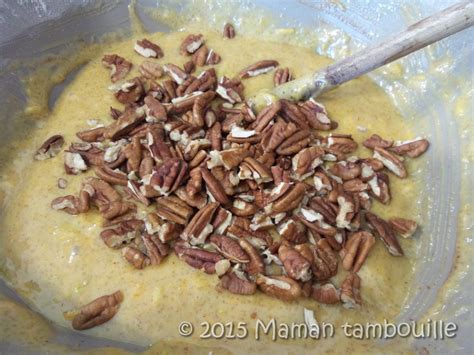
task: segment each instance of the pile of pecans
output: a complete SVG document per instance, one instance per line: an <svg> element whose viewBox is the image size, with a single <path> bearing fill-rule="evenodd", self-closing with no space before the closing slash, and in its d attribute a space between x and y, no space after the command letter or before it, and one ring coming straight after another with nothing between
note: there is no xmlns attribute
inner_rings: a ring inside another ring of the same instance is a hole
<svg viewBox="0 0 474 355"><path fill-rule="evenodd" d="M189 35L181 45L181 54L190 58L183 68L171 63L161 66L151 59L147 59L138 66L141 76L123 81L133 64L116 54L104 56L103 63L111 69L112 89L117 100L124 105L123 109L111 108L112 124L76 133L80 141L71 143L63 156L66 174L79 174L92 168L97 176L85 178L78 196L71 195L55 198L51 208L73 214L85 213L94 205L106 221L100 236L108 248L120 249L124 259L137 269L159 264L173 250L178 257L192 267L219 276L218 288L237 294L248 295L258 290L287 302L307 296L326 304L342 303L347 309L361 305L359 272L378 237L393 257L404 255L396 236L411 237L417 228L416 222L400 218L385 220L370 211L373 199L388 205L391 198L389 173L401 179L408 177L403 158L416 158L427 150L429 141L419 138L405 142L393 142L374 134L361 144L373 151L373 157L354 156L359 144L348 134L326 134L338 125L329 118L325 107L312 99L299 102L278 100L256 114L244 97L244 83L253 77L273 72L276 86L293 79L288 68L279 68L276 60L262 60L244 69L233 78L217 77L215 68L209 67L194 76L197 67L217 64L221 57L206 46L202 35ZM157 44L146 39L136 42L135 50L145 58L161 58L164 53ZM42 158L57 155L59 138L55 136L41 147L39 153ZM339 263L348 275L338 287L330 281L338 273ZM236 32L226 24L225 36L232 39Z"/></svg>

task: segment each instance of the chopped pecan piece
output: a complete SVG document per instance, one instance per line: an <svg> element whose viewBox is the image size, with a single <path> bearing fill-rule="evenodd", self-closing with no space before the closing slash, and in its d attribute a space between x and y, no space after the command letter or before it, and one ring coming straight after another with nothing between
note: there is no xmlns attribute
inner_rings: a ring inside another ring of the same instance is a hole
<svg viewBox="0 0 474 355"><path fill-rule="evenodd" d="M288 275L294 279L299 280L304 282L310 280L312 276L311 265L309 261L305 258L296 250L289 246L282 244L278 250L278 254Z"/></svg>
<svg viewBox="0 0 474 355"><path fill-rule="evenodd" d="M147 255L138 249L132 246L127 246L122 249L122 255L134 268L138 269L142 269L147 266L151 264L151 260L147 257Z"/></svg>
<svg viewBox="0 0 474 355"><path fill-rule="evenodd" d="M208 65L214 65L219 63L221 59L220 55L216 53L213 49L210 49L206 58L205 64Z"/></svg>
<svg viewBox="0 0 474 355"><path fill-rule="evenodd" d="M290 72L288 67L284 68L280 68L275 71L274 76L274 85L277 86L281 85L290 81L294 79L293 78Z"/></svg>
<svg viewBox="0 0 474 355"><path fill-rule="evenodd" d="M277 61L273 60L262 60L251 65L242 70L239 74L240 79L241 78L245 78L252 77L267 73L271 71L277 67L279 63Z"/></svg>
<svg viewBox="0 0 474 355"><path fill-rule="evenodd" d="M258 184L266 183L272 181L271 171L257 160L251 157L245 157L239 167L239 172L238 176L240 180L250 179L255 181Z"/></svg>
<svg viewBox="0 0 474 355"><path fill-rule="evenodd" d="M365 231L361 231L353 234L349 237L344 246L339 253L342 259L342 265L344 269L349 271L358 272L367 257L370 250L375 243L375 239L371 233Z"/></svg>
<svg viewBox="0 0 474 355"><path fill-rule="evenodd" d="M216 179L212 172L205 168L201 166L201 174L203 179L206 184L207 188L216 201L222 204L222 205L226 205L230 204L230 200L226 193L222 184L218 179Z"/></svg>
<svg viewBox="0 0 474 355"><path fill-rule="evenodd" d="M350 135L338 135L332 134L334 135L330 135L327 139L327 148L331 148L344 154L348 154L353 152L357 149L358 145L352 138Z"/></svg>
<svg viewBox="0 0 474 355"><path fill-rule="evenodd" d="M249 258L249 262L244 267L248 274L252 276L255 276L259 274L263 274L265 270L265 266L263 260L261 256L255 247L247 240L243 238L239 238L239 243L242 249L245 251Z"/></svg>
<svg viewBox="0 0 474 355"><path fill-rule="evenodd" d="M429 142L425 139L418 138L411 141L401 142L397 142L391 147L388 149L398 155L407 156L411 158L415 158L423 154L429 147Z"/></svg>
<svg viewBox="0 0 474 355"><path fill-rule="evenodd" d="M340 178L345 181L350 180L357 178L360 174L361 172L361 168L359 164L353 162L347 161L342 161L335 163L329 170L332 174Z"/></svg>
<svg viewBox="0 0 474 355"><path fill-rule="evenodd" d="M245 295L250 295L255 293L256 289L256 285L255 283L244 278L241 276L240 278L235 272L231 271L224 274L220 280L218 287L225 289L232 293L236 294Z"/></svg>
<svg viewBox="0 0 474 355"><path fill-rule="evenodd" d="M313 285L312 290L311 297L315 299L318 302L324 304L335 304L340 302L340 292L333 284L329 282L330 283L318 284Z"/></svg>
<svg viewBox="0 0 474 355"><path fill-rule="evenodd" d="M160 64L150 60L144 60L139 67L139 71L145 78L153 80L160 78L163 76L163 71Z"/></svg>
<svg viewBox="0 0 474 355"><path fill-rule="evenodd" d="M104 230L100 233L100 236L104 242L108 247L116 249L121 247L129 243L140 235L143 229L144 225L143 221L136 219L131 219L120 222L117 227Z"/></svg>
<svg viewBox="0 0 474 355"><path fill-rule="evenodd" d="M407 219L401 218L393 218L389 220L389 223L393 230L397 232L401 237L405 238L409 238L413 236L417 228L417 224L415 221Z"/></svg>
<svg viewBox="0 0 474 355"><path fill-rule="evenodd" d="M257 213L258 209L252 202L248 202L244 200L236 198L233 202L232 206L230 209L234 215L241 217L249 217L253 216Z"/></svg>
<svg viewBox="0 0 474 355"><path fill-rule="evenodd" d="M181 159L175 158L171 158L161 165L152 175L150 179L150 184L154 189L162 194L166 195L176 190L182 183L187 173L187 163Z"/></svg>
<svg viewBox="0 0 474 355"><path fill-rule="evenodd" d="M378 160L382 162L385 167L390 171L396 175L401 178L406 178L408 174L403 162L390 152L382 148L376 147L374 149L374 153L373 157Z"/></svg>
<svg viewBox="0 0 474 355"><path fill-rule="evenodd" d="M265 130L269 125L272 120L274 119L281 108L281 101L277 101L267 106L260 112L256 118L256 122L255 131L257 132L261 132Z"/></svg>
<svg viewBox="0 0 474 355"><path fill-rule="evenodd" d="M103 65L110 69L110 73L111 81L115 83L120 80L125 78L130 71L132 67L132 63L128 61L124 58L115 54L110 55L104 55L102 61Z"/></svg>
<svg viewBox="0 0 474 355"><path fill-rule="evenodd" d="M146 255L148 256L151 265L156 265L160 264L163 259L168 255L169 251L168 246L160 241L159 237L154 235L147 235L142 236L142 240L145 246L146 250Z"/></svg>
<svg viewBox="0 0 474 355"><path fill-rule="evenodd" d="M288 100L280 100L282 105L281 113L283 118L288 122L293 122L298 129L306 130L310 128L309 123L307 122L305 114L302 111L300 106Z"/></svg>
<svg viewBox="0 0 474 355"><path fill-rule="evenodd" d="M86 330L105 323L114 317L118 310L120 304L123 300L123 295L121 291L117 291L110 295L105 295L98 298L86 305L82 307L72 321L72 327L76 330Z"/></svg>
<svg viewBox="0 0 474 355"><path fill-rule="evenodd" d="M349 309L354 308L360 308L361 303L360 288L361 280L359 276L355 273L350 273L344 280L341 285L340 294L340 298L342 302L344 307Z"/></svg>
<svg viewBox="0 0 474 355"><path fill-rule="evenodd" d="M134 50L139 54L147 58L160 58L164 55L162 50L160 46L154 43L147 39L143 39L141 40L137 40L134 46Z"/></svg>
<svg viewBox="0 0 474 355"><path fill-rule="evenodd" d="M306 226L300 221L294 217L292 217L283 221L278 225L277 230L280 235L286 240L295 244L299 244L307 242L308 239L306 231Z"/></svg>
<svg viewBox="0 0 474 355"><path fill-rule="evenodd" d="M226 23L224 27L223 34L224 37L230 39L234 38L235 36L235 31L234 26L230 23Z"/></svg>
<svg viewBox="0 0 474 355"><path fill-rule="evenodd" d="M130 107L125 110L114 122L105 129L104 136L105 138L110 139L114 141L128 134L145 119L145 114L144 110L140 108Z"/></svg>
<svg viewBox="0 0 474 355"><path fill-rule="evenodd" d="M393 145L393 141L388 140L384 140L383 138L376 134L373 134L372 136L367 139L362 143L365 147L373 150L376 147L385 149L390 147Z"/></svg>
<svg viewBox="0 0 474 355"><path fill-rule="evenodd" d="M216 202L208 204L194 215L192 219L186 226L181 236L182 240L188 241L192 244L203 244L208 236L212 233L213 229L211 222L215 212L220 205Z"/></svg>
<svg viewBox="0 0 474 355"><path fill-rule="evenodd" d="M231 238L226 236L217 234L212 234L209 239L210 241L223 256L233 262L238 263L247 263L250 261L249 257L245 251L241 247L238 242Z"/></svg>
<svg viewBox="0 0 474 355"><path fill-rule="evenodd" d="M99 127L88 130L82 131L76 133L76 136L80 139L85 142L96 142L103 141L104 139L104 133L106 129L105 127Z"/></svg>
<svg viewBox="0 0 474 355"><path fill-rule="evenodd" d="M300 105L300 110L304 115L307 121L311 128L323 131L326 131L337 128L337 123L332 121L328 116L326 109L322 104L317 102L313 99L309 99Z"/></svg>
<svg viewBox="0 0 474 355"><path fill-rule="evenodd" d="M384 204L388 204L391 198L391 194L389 186L389 178L387 174L377 172L368 182L369 190L369 194Z"/></svg>
<svg viewBox="0 0 474 355"><path fill-rule="evenodd" d="M384 220L373 213L367 212L365 217L370 227L375 230L378 235L385 245L390 253L395 256L403 256L403 251L396 237L392 228L389 223Z"/></svg>
<svg viewBox="0 0 474 355"><path fill-rule="evenodd" d="M169 63L163 66L163 68L164 72L170 76L173 80L173 81L179 85L183 84L186 79L188 78L188 74L180 68L172 63Z"/></svg>
<svg viewBox="0 0 474 355"><path fill-rule="evenodd" d="M285 276L277 276L269 277L261 275L257 275L256 282L258 286L262 291L270 296L278 298L284 301L290 302L295 300L301 296L302 290L299 283L289 277Z"/></svg>
<svg viewBox="0 0 474 355"><path fill-rule="evenodd" d="M128 178L126 174L121 171L114 170L106 166L102 166L104 167L99 167L95 169L95 172L97 176L98 177L104 181L113 185L117 185L126 186L128 183Z"/></svg>
<svg viewBox="0 0 474 355"><path fill-rule="evenodd" d="M45 160L54 157L59 153L61 149L64 144L64 138L60 135L53 135L44 142L36 152L34 158L37 160Z"/></svg>
<svg viewBox="0 0 474 355"><path fill-rule="evenodd" d="M331 225L330 225L324 221L324 216L321 214L312 210L313 209L301 208L301 216L299 216L300 220L310 229L315 232L324 236L327 238L334 238L337 233L337 229Z"/></svg>
<svg viewBox="0 0 474 355"><path fill-rule="evenodd" d="M300 182L295 183L297 184L292 185L284 183L280 183L273 191L280 189L286 185L288 186L283 194L279 194L279 195L273 202L271 208L272 212L277 213L285 212L290 211L298 207L302 200L305 194L306 188L304 184Z"/></svg>
<svg viewBox="0 0 474 355"><path fill-rule="evenodd" d="M186 202L175 196L169 196L165 197L161 197L156 200L157 208L156 212L161 218L165 219L181 225L186 225L189 220L193 214L193 210Z"/></svg>
<svg viewBox="0 0 474 355"><path fill-rule="evenodd" d="M202 270L207 273L211 274L215 273L215 264L223 259L219 254L212 252L207 251L199 248L191 247L186 246L182 244L175 244L174 249L177 255L187 263L194 268Z"/></svg>
<svg viewBox="0 0 474 355"><path fill-rule="evenodd" d="M88 167L81 155L81 154L77 153L65 152L64 155L64 165L66 173L69 174L76 175L88 169Z"/></svg>
<svg viewBox="0 0 474 355"><path fill-rule="evenodd" d="M111 87L117 100L121 103L126 104L132 104L138 102L142 97L145 91L141 78L137 77L130 80L120 84Z"/></svg>
<svg viewBox="0 0 474 355"><path fill-rule="evenodd" d="M329 243L326 239L321 239L317 241L316 245L308 244L301 244L294 247L297 251L311 262L313 274L316 280L321 281L326 280L337 274L338 259L336 254Z"/></svg>
<svg viewBox="0 0 474 355"><path fill-rule="evenodd" d="M103 217L109 220L116 218L136 209L136 207L133 203L122 201L121 195L109 184L101 179L89 177L85 182L91 188L94 193L93 194L92 200L98 208Z"/></svg>
<svg viewBox="0 0 474 355"><path fill-rule="evenodd" d="M201 34L195 35L193 34L189 34L183 41L180 47L180 53L183 55L190 55L194 53L201 47L204 42L203 35Z"/></svg>
<svg viewBox="0 0 474 355"><path fill-rule="evenodd" d="M292 169L295 175L295 178L299 180L303 180L313 174L316 167L317 167L323 163L322 157L325 153L323 149L319 147L314 146L312 147L305 148L298 152L292 159Z"/></svg>

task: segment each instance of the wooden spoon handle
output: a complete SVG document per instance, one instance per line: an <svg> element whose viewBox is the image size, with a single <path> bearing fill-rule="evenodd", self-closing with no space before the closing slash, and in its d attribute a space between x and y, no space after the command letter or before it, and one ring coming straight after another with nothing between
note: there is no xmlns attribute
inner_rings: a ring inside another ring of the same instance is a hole
<svg viewBox="0 0 474 355"><path fill-rule="evenodd" d="M299 91L297 82L279 86L275 90L275 95L296 99L306 96L316 96L341 84L373 70L424 47L469 27L474 24L474 4L470 1L466 1L454 5L442 11L424 19L412 25L405 30L380 44L365 49L341 61L335 63L314 74L311 80L302 77Z"/></svg>
<svg viewBox="0 0 474 355"><path fill-rule="evenodd" d="M336 86L364 74L440 40L473 25L474 21L473 11L474 4L470 2L463 2L448 8L434 15L424 19L412 25L402 32L393 37L384 43L369 48L361 51L354 55L327 67L325 78L331 86Z"/></svg>

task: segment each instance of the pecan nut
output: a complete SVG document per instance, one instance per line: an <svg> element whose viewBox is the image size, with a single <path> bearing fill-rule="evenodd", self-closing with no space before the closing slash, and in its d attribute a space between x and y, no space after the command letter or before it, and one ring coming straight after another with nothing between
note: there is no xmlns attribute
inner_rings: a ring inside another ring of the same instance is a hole
<svg viewBox="0 0 474 355"><path fill-rule="evenodd" d="M167 196L165 197L161 197L156 200L156 211L157 215L166 220L182 225L186 225L189 220L193 214L193 210L186 202L175 196Z"/></svg>
<svg viewBox="0 0 474 355"><path fill-rule="evenodd" d="M122 249L122 255L126 261L128 261L134 268L138 269L142 269L151 264L151 260L147 257L147 255L140 250L132 246L127 246Z"/></svg>
<svg viewBox="0 0 474 355"><path fill-rule="evenodd" d="M230 23L226 23L224 27L223 34L224 37L230 39L234 38L235 36L235 31L234 26Z"/></svg>
<svg viewBox="0 0 474 355"><path fill-rule="evenodd" d="M353 152L357 149L358 145L353 139L351 135L341 135L331 134L327 139L327 147L344 154L349 154Z"/></svg>
<svg viewBox="0 0 474 355"><path fill-rule="evenodd" d="M276 116L279 111L280 111L281 107L281 101L277 101L267 106L257 115L255 123L255 131L258 133L263 132L269 125Z"/></svg>
<svg viewBox="0 0 474 355"><path fill-rule="evenodd" d="M182 244L177 243L174 247L175 252L178 256L180 258L186 262L186 263L194 268L201 270L209 274L212 274L216 272L215 268L217 263L223 259L219 254L201 249L192 247L188 247Z"/></svg>
<svg viewBox="0 0 474 355"><path fill-rule="evenodd" d="M160 46L154 43L147 39L143 39L141 40L137 40L134 46L134 50L139 54L147 58L159 58L163 57L164 54Z"/></svg>
<svg viewBox="0 0 474 355"><path fill-rule="evenodd" d="M271 209L273 213L278 213L290 211L298 207L304 197L306 190L305 184L298 182L296 184L292 185L285 183L280 183L275 190L279 189L280 186L286 186L288 187L284 193L279 195L272 203Z"/></svg>
<svg viewBox="0 0 474 355"><path fill-rule="evenodd" d="M145 78L155 80L162 77L163 75L163 71L160 64L150 60L144 60L139 67L139 71Z"/></svg>
<svg viewBox="0 0 474 355"><path fill-rule="evenodd" d="M222 276L219 283L219 287L227 290L232 293L242 295L250 295L255 293L257 287L255 283L246 279L243 277L239 277L236 273L231 271Z"/></svg>
<svg viewBox="0 0 474 355"><path fill-rule="evenodd" d="M177 158L171 158L161 165L151 176L149 183L154 189L162 194L166 195L175 191L182 184L187 173L187 169L188 165L185 161Z"/></svg>
<svg viewBox="0 0 474 355"><path fill-rule="evenodd" d="M305 148L298 152L292 159L292 169L294 173L296 179L303 180L313 174L316 168L323 163L322 157L325 153L323 149L319 147L314 146L312 147Z"/></svg>
<svg viewBox="0 0 474 355"><path fill-rule="evenodd" d="M110 55L104 55L102 62L105 67L110 68L110 75L111 81L115 83L120 80L125 78L130 71L132 67L132 63L128 61L124 58L115 54Z"/></svg>
<svg viewBox="0 0 474 355"><path fill-rule="evenodd" d="M245 78L252 77L267 73L271 71L277 67L279 63L277 61L273 60L262 60L251 65L242 70L239 74L240 79L241 78Z"/></svg>
<svg viewBox="0 0 474 355"><path fill-rule="evenodd" d="M180 47L180 53L183 55L190 55L194 53L201 47L204 42L203 35L201 34L195 35L193 34L189 34L183 41Z"/></svg>
<svg viewBox="0 0 474 355"><path fill-rule="evenodd" d="M76 330L86 330L105 323L114 317L118 310L123 300L123 294L121 291L117 291L110 295L105 295L98 298L86 305L82 307L72 321L72 327Z"/></svg>
<svg viewBox="0 0 474 355"><path fill-rule="evenodd" d="M37 160L45 160L56 156L60 152L62 147L64 144L64 138L60 135L53 135L44 142L36 152L34 158Z"/></svg>
<svg viewBox="0 0 474 355"><path fill-rule="evenodd" d="M384 149L379 147L374 147L374 153L373 157L378 160L382 162L385 167L390 171L396 175L401 178L406 178L408 174L406 169L404 165L400 159L390 152Z"/></svg>
<svg viewBox="0 0 474 355"><path fill-rule="evenodd" d="M424 139L415 139L415 140L403 142L396 142L393 146L388 149L398 155L407 156L413 158L419 157L421 155L429 148L429 144L428 140Z"/></svg>
<svg viewBox="0 0 474 355"><path fill-rule="evenodd" d="M204 181L208 190L215 200L223 205L228 205L230 202L230 200L226 193L222 184L212 173L211 171L201 166L201 174Z"/></svg>
<svg viewBox="0 0 474 355"><path fill-rule="evenodd" d="M181 234L181 238L186 241L188 241L192 244L203 244L208 236L212 233L213 229L211 222L215 212L220 205L216 202L210 203L196 213L191 220L187 225Z"/></svg>
<svg viewBox="0 0 474 355"><path fill-rule="evenodd" d="M111 248L116 249L120 248L125 245L129 243L140 235L143 229L144 224L143 221L136 219L131 219L120 222L117 227L104 230L100 234L100 236L106 245Z"/></svg>
<svg viewBox="0 0 474 355"><path fill-rule="evenodd" d="M384 220L373 213L367 212L365 217L370 227L375 230L375 231L383 242L390 254L394 256L403 256L403 251L390 224Z"/></svg>
<svg viewBox="0 0 474 355"><path fill-rule="evenodd" d="M264 165L257 160L251 157L245 157L239 167L239 172L238 176L240 180L250 179L255 181L258 185L272 181L272 175L270 170Z"/></svg>
<svg viewBox="0 0 474 355"><path fill-rule="evenodd" d="M163 259L168 255L169 251L168 246L162 243L158 236L151 235L145 234L147 235L142 236L142 240L145 246L146 250L146 255L148 256L151 265L156 265L160 264Z"/></svg>
<svg viewBox="0 0 474 355"><path fill-rule="evenodd" d="M249 257L245 251L241 247L238 242L231 238L226 236L217 234L214 234L210 236L209 240L223 256L233 262L238 263L247 263L250 261Z"/></svg>
<svg viewBox="0 0 474 355"><path fill-rule="evenodd" d="M255 276L259 274L263 274L265 270L265 266L263 260L261 256L255 247L247 240L243 238L239 238L239 244L241 247L247 254L249 258L249 262L244 267L247 273L251 276Z"/></svg>
<svg viewBox="0 0 474 355"><path fill-rule="evenodd" d="M365 231L361 231L353 234L349 237L344 246L339 253L342 259L342 265L344 269L349 271L358 272L365 261L371 248L372 248L375 243L375 237L370 233Z"/></svg>
<svg viewBox="0 0 474 355"><path fill-rule="evenodd" d="M293 80L293 78L290 72L288 67L284 68L280 68L275 71L274 76L274 86L278 86Z"/></svg>
<svg viewBox="0 0 474 355"><path fill-rule="evenodd" d="M344 307L349 309L354 308L360 308L361 303L360 288L361 280L359 276L355 273L350 273L344 280L341 285L340 294L340 298L342 302Z"/></svg>
<svg viewBox="0 0 474 355"><path fill-rule="evenodd" d="M286 272L293 279L305 282L311 279L312 275L310 262L305 258L296 250L289 246L282 244L279 249L278 252L279 257L282 262Z"/></svg>
<svg viewBox="0 0 474 355"><path fill-rule="evenodd" d="M367 139L362 143L365 147L373 150L376 147L385 149L389 148L393 145L393 141L384 139L378 135L377 134L373 134L372 136Z"/></svg>
<svg viewBox="0 0 474 355"><path fill-rule="evenodd" d="M295 244L301 244L307 242L308 238L306 233L307 229L305 225L300 221L294 217L292 217L280 223L277 227L277 232L286 240Z"/></svg>
<svg viewBox="0 0 474 355"><path fill-rule="evenodd" d="M413 236L417 228L417 224L415 221L407 219L401 218L393 218L389 220L389 223L393 230L397 232L401 237L405 238L409 238Z"/></svg>
<svg viewBox="0 0 474 355"><path fill-rule="evenodd" d="M137 77L130 80L115 86L111 87L117 100L123 104L132 104L138 102L142 97L145 91L145 89L141 80L139 77Z"/></svg>
<svg viewBox="0 0 474 355"><path fill-rule="evenodd" d="M130 107L123 112L112 124L107 127L103 133L105 138L110 139L114 141L126 135L130 132L137 126L142 123L145 118L145 113L143 109L139 108Z"/></svg>
<svg viewBox="0 0 474 355"><path fill-rule="evenodd" d="M323 284L317 284L313 285L312 290L311 297L320 303L325 304L335 304L340 302L340 291L331 283L325 283Z"/></svg>
<svg viewBox="0 0 474 355"><path fill-rule="evenodd" d="M285 276L277 276L269 277L262 275L258 275L256 279L256 283L262 292L270 296L275 297L284 301L289 302L294 301L302 295L302 291L301 287L298 282L289 277Z"/></svg>

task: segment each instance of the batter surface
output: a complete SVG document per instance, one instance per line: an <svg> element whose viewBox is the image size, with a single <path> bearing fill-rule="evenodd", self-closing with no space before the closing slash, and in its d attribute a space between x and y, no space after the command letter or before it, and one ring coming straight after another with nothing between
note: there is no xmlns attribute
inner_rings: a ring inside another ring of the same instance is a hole
<svg viewBox="0 0 474 355"><path fill-rule="evenodd" d="M238 353L260 350L297 353L330 350L335 352L369 346L368 342L360 341L356 344L343 336L339 327L341 323L394 321L410 293L414 266L416 262L416 240L399 240L406 256L393 258L378 239L361 271L363 306L358 310L347 310L340 306L321 305L309 299L288 304L260 293L245 297L217 291L215 287L217 278L193 269L172 255L160 265L137 271L121 258L120 252L108 249L100 238L101 218L97 211L74 216L51 209L49 204L57 196L76 193L85 175L69 176L66 190L58 190L57 179L64 175L63 152L53 159L37 162L32 159L32 152L47 138L55 134L63 135L67 144L77 140L74 133L88 128L87 120L94 119L106 125L110 123L109 106L120 106L107 88L110 84L109 71L102 66L101 59L105 53L116 53L133 62L134 68L127 78L137 75L136 69L143 59L133 49L134 40L102 46L101 52L84 67L61 95L49 117L23 142L17 144L14 152L24 152L2 176L2 184L9 201L1 219L0 246L0 269L9 284L39 312L56 323L70 328L70 320L64 319L63 312L77 308L104 294L109 294L119 289L124 293L124 300L117 315L110 321L85 333L142 345L153 344L162 341L186 341L191 344L209 347L217 346ZM351 133L356 141L360 142L375 133L387 138L400 140L413 139L415 135L383 92L364 76L345 85L319 99L339 126L335 132ZM218 75L231 77L250 64L263 59L275 59L284 67L289 67L294 76L298 78L328 64L328 59L317 56L309 49L236 36L233 40L223 39L221 34L203 33L207 44L222 56L222 62L215 67ZM280 323L304 322L303 308L313 309L318 321L335 324L336 332L335 338L322 340L280 340L273 342L270 336L263 335L259 341L255 341L253 329L257 318L266 322L273 317ZM403 180L391 176L392 202L383 209L377 201L372 210L382 217L418 218L416 199L419 183L416 176ZM203 322L247 322L250 335L244 340L199 340L203 328L198 325ZM158 62L162 64L171 62L182 65L187 58L179 55L179 45L187 34L178 32L170 34L154 34L146 37L161 46L165 54ZM245 80L245 93L248 97L262 89L273 87L273 74L268 74ZM178 334L178 323L188 321L195 325L195 335L185 339ZM354 153L365 158L372 152L362 147ZM417 169L417 162L407 161L409 174ZM7 151L2 159L14 154Z"/></svg>

